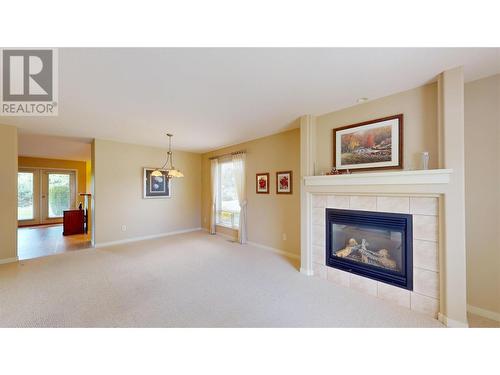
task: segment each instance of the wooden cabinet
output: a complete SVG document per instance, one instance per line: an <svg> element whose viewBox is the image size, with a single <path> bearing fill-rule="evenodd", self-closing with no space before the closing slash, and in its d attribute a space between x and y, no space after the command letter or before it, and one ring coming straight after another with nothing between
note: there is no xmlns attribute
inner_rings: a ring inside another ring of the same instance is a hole
<svg viewBox="0 0 500 375"><path fill-rule="evenodd" d="M84 225L85 219L85 215L83 210L68 210L64 212L63 227L63 235L83 234L85 231Z"/></svg>

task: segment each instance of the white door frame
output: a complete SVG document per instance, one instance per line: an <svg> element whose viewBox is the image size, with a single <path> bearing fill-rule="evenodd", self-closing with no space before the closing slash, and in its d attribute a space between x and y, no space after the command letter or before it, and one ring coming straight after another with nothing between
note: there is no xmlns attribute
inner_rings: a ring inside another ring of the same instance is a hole
<svg viewBox="0 0 500 375"><path fill-rule="evenodd" d="M40 224L40 217L41 219L40 210L40 186L41 188L40 179L40 172L38 168L28 168L20 167L17 172L33 173L33 219L23 220L18 220L18 226L25 226L36 225Z"/></svg>

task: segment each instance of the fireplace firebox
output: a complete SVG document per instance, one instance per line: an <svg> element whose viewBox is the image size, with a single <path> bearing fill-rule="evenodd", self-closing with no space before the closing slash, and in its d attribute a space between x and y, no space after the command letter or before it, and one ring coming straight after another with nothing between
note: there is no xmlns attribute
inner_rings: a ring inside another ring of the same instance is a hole
<svg viewBox="0 0 500 375"><path fill-rule="evenodd" d="M332 209L326 209L326 265L335 268L413 291L412 238L412 215L395 213Z"/></svg>

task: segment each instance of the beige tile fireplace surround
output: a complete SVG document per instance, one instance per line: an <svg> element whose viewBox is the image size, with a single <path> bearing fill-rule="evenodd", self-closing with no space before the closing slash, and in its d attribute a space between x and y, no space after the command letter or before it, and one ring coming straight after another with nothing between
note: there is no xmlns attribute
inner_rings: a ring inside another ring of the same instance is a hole
<svg viewBox="0 0 500 375"><path fill-rule="evenodd" d="M438 197L412 196L356 195L330 194L312 194L312 229L311 242L314 276L328 280L345 287L349 287L392 303L415 311L427 314L437 319L439 311L439 206ZM413 219L413 291L411 291L333 268L325 265L325 208L330 208L411 214Z"/></svg>
<svg viewBox="0 0 500 375"><path fill-rule="evenodd" d="M438 319L449 327L462 327L467 325L446 315L448 303L453 302L456 286L448 282L450 262L449 254L456 254L455 248L447 247L447 224L451 225L454 214L449 202L454 175L454 171L450 169L437 169L426 171L393 171L335 176L307 176L303 178L302 201L302 213L303 235L301 247L301 272L308 275L323 278L338 284L379 298L386 301ZM326 252L325 245L325 208L412 214L413 230L413 290L409 290L353 274L325 265Z"/></svg>

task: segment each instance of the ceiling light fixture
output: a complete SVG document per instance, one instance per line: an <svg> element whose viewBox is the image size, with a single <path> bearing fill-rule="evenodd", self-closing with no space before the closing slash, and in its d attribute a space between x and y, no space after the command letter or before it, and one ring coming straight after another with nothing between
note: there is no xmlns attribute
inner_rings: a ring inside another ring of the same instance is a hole
<svg viewBox="0 0 500 375"><path fill-rule="evenodd" d="M151 174L152 176L159 177L163 175L161 170L167 171L167 173L166 177L170 179L171 178L175 177L179 178L180 177L184 177L183 173L182 173L177 169L173 166L173 155L171 147L171 144L173 135L171 134L166 134L169 138L169 149L167 153L167 157L166 161L162 167L154 170Z"/></svg>

